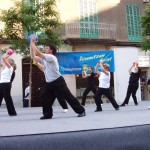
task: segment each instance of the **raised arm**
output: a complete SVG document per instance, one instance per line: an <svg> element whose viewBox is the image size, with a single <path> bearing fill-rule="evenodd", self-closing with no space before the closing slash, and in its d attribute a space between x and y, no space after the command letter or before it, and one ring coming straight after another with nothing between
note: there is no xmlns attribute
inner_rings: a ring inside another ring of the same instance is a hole
<svg viewBox="0 0 150 150"><path fill-rule="evenodd" d="M87 74L85 70L83 71L82 72L82 78L89 78L87 77L91 76L91 74Z"/></svg>
<svg viewBox="0 0 150 150"><path fill-rule="evenodd" d="M109 75L108 69L107 71L104 66L103 61L100 61L100 65L102 72L106 74L107 75Z"/></svg>
<svg viewBox="0 0 150 150"><path fill-rule="evenodd" d="M43 53L39 50L38 49L35 43L36 43L36 41L35 37L32 37L31 40L30 45L33 51L33 53L31 53L36 55L34 56L39 56L37 57L45 59L44 53Z"/></svg>
<svg viewBox="0 0 150 150"><path fill-rule="evenodd" d="M31 59L35 60L36 62L40 62L40 57L36 56L35 55L32 48L31 43L30 46L30 55Z"/></svg>
<svg viewBox="0 0 150 150"><path fill-rule="evenodd" d="M43 73L44 71L44 65L40 64L42 63L37 62L37 66Z"/></svg>
<svg viewBox="0 0 150 150"><path fill-rule="evenodd" d="M99 61L96 65L96 72L99 76L100 74L100 72L98 70L99 65L100 67L100 63Z"/></svg>
<svg viewBox="0 0 150 150"><path fill-rule="evenodd" d="M135 66L135 62L133 62L133 65L129 68L128 72L129 70L129 74L131 74L131 71L134 66Z"/></svg>
<svg viewBox="0 0 150 150"><path fill-rule="evenodd" d="M134 68L137 73L139 69L138 64L139 63L135 62L134 67Z"/></svg>
<svg viewBox="0 0 150 150"><path fill-rule="evenodd" d="M9 55L6 53L2 56L2 60L7 67L10 68L11 68L11 66L8 60L9 59Z"/></svg>

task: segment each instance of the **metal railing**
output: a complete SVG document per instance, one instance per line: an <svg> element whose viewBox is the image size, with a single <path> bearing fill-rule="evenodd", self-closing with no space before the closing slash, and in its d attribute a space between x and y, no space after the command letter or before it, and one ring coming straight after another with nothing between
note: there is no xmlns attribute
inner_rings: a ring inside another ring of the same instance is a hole
<svg viewBox="0 0 150 150"><path fill-rule="evenodd" d="M116 39L116 24L114 23L102 23L86 22L72 21L68 21L65 23L65 27L64 36L66 38L89 38L93 39L91 38L100 39Z"/></svg>

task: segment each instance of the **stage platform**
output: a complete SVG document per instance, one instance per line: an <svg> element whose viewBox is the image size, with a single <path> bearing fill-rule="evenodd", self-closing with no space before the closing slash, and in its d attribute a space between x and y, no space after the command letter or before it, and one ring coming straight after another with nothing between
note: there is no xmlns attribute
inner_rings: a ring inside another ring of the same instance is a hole
<svg viewBox="0 0 150 150"><path fill-rule="evenodd" d="M9 116L5 107L0 108L0 149L13 149L11 146L11 141L13 147L13 139L15 142L14 148L16 150L27 143L28 149L32 149L36 147L40 149L39 145L41 140L45 138L49 141L50 139L51 146L55 143L55 147L46 147L51 150L60 149L71 150L74 149L82 150L82 146L83 147L90 150L106 149L109 144L109 150L126 149L124 143L128 142L130 150L134 149L133 145L136 145L136 142L131 144L134 138L136 139L138 146L142 146L142 150L146 149L148 146L150 150L150 111L147 107L150 105L150 101L141 101L137 107L133 103L129 103L129 105L124 107L120 107L119 111L115 110L110 103L107 103L102 106L103 110L102 112L94 112L96 107L95 104L87 104L85 107L86 112L86 116L79 118L75 112L70 108L68 112L65 114L60 106L53 106L54 115L52 119L44 120L39 120L42 115L42 107L30 108L16 108L17 113L18 115L14 117ZM70 139L76 146L81 144L81 147L75 147L69 148L67 144L71 145L69 141ZM113 147L114 143L113 140L118 141L118 145L122 143L122 148L117 147ZM92 143L96 146L96 143L102 146L96 148L91 145ZM61 145L61 148L56 144L62 144L63 142L67 146L65 147ZM113 141L108 140L108 142L106 137L111 138ZM146 143L139 143L139 141L146 142ZM82 145L82 141L87 144ZM55 142L52 144L53 139ZM87 145L90 144L91 148ZM24 147L20 149L25 149ZM68 142L65 140L68 139ZM130 142L128 141L130 138ZM148 143L146 139L149 141ZM60 143L61 139L62 143ZM47 145L43 145L48 146L48 142ZM112 145L110 146L110 142ZM56 141L59 141L58 143Z"/></svg>

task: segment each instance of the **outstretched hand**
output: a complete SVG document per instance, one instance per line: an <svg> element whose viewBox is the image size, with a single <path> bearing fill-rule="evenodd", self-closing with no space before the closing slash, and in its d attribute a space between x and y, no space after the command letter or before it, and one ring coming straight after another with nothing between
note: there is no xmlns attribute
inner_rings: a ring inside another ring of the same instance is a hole
<svg viewBox="0 0 150 150"><path fill-rule="evenodd" d="M35 43L34 44L38 41L36 41L36 37L32 37L31 39L31 43Z"/></svg>

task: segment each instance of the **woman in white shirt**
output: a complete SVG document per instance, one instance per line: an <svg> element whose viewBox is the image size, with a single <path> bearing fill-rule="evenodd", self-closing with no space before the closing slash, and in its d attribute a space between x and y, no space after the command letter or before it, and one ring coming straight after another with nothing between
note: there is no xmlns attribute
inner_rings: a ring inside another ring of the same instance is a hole
<svg viewBox="0 0 150 150"><path fill-rule="evenodd" d="M11 82L10 82L13 71L14 60L8 57L11 56L7 54L7 52L3 55L2 60L2 67L0 79L0 100L1 102L4 97L4 101L5 100L8 112L9 115L12 116L16 116L17 114L15 110L11 95L10 93L11 89Z"/></svg>
<svg viewBox="0 0 150 150"><path fill-rule="evenodd" d="M95 102L97 106L96 110L94 111L97 112L102 111L101 103L99 99L101 99L101 96L104 95L108 98L111 103L116 110L119 110L119 106L116 102L114 98L112 96L110 89L110 74L109 70L110 68L109 64L103 64L103 61L99 61L96 66L96 72L99 76L99 87L94 98L95 98ZM100 66L102 71L103 72L99 72L98 70L98 66Z"/></svg>

